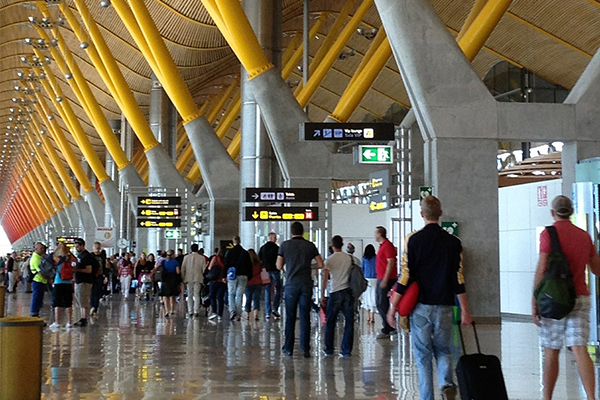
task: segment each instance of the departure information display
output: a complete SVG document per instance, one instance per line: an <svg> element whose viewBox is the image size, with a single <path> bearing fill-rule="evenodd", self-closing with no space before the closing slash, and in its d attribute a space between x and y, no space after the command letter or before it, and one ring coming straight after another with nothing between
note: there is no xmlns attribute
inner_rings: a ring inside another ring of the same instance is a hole
<svg viewBox="0 0 600 400"><path fill-rule="evenodd" d="M318 207L244 207L244 221L318 221Z"/></svg>

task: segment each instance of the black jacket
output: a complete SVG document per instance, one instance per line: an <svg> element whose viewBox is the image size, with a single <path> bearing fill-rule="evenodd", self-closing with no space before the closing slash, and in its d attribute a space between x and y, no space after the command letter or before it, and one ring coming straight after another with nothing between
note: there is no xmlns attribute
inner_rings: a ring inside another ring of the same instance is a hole
<svg viewBox="0 0 600 400"><path fill-rule="evenodd" d="M232 267L236 268L236 275L240 275L247 276L249 280L253 277L253 272L252 263L249 254L241 245L237 245L232 248L228 250L225 256L225 271Z"/></svg>

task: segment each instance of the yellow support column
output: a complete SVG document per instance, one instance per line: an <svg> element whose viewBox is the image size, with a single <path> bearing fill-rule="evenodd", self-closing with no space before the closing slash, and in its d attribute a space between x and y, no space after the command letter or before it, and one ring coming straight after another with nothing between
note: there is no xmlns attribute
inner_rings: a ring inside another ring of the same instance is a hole
<svg viewBox="0 0 600 400"><path fill-rule="evenodd" d="M38 183L41 185L45 193L49 198L52 205L55 211L58 212L64 208L60 202L56 194L53 190L51 186L48 182L48 178L45 177L41 170L35 157L33 157L32 162L30 166L32 171L36 178Z"/></svg>
<svg viewBox="0 0 600 400"><path fill-rule="evenodd" d="M356 71L354 73L348 85L349 88L358 80L360 81L359 76L365 67L370 67L370 63L379 48L386 39L388 43L387 46L390 47L390 55L391 53L391 47L383 26L380 28L364 56ZM380 68L383 69L383 67Z"/></svg>
<svg viewBox="0 0 600 400"><path fill-rule="evenodd" d="M483 8L488 1L489 0L476 0L471 10L459 32L458 37L457 35L456 41L459 42L462 38L475 19L480 13Z"/></svg>
<svg viewBox="0 0 600 400"><path fill-rule="evenodd" d="M241 131L238 131L234 138L230 144L227 150L230 155L233 159L236 159L239 154L241 147Z"/></svg>
<svg viewBox="0 0 600 400"><path fill-rule="evenodd" d="M45 157L44 152L40 151L41 149L32 142L30 137L27 137L28 142L30 151L35 153L34 157L39 163L43 171L47 177L51 185L61 202L63 207L67 207L70 203L69 199L65 192L62 188L56 173L49 164L47 159Z"/></svg>

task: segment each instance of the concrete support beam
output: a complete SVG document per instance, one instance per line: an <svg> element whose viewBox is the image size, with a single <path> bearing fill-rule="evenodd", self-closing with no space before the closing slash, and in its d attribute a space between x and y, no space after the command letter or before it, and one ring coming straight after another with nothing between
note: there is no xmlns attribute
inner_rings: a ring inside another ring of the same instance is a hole
<svg viewBox="0 0 600 400"><path fill-rule="evenodd" d="M90 204L81 198L74 203L80 220L83 228L82 230L82 234L87 243L89 238L95 237L95 229L97 225L94 221L94 218L90 208Z"/></svg>

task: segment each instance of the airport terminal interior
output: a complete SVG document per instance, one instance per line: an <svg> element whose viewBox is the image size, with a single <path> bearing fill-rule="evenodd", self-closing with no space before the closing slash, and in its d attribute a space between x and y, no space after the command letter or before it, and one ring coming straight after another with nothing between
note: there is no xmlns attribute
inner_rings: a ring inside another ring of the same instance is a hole
<svg viewBox="0 0 600 400"><path fill-rule="evenodd" d="M326 287L318 256L313 261L309 348L299 348L301 317L293 354L285 348L285 325L297 317L286 315L286 304L295 292L291 263L280 248L283 272L267 270L263 251L258 256L255 289L241 297L247 311L218 315L208 300L241 280L234 275L208 278L209 266L237 244L257 252L272 239L281 247L300 222L303 237L327 263L335 235L343 237L342 249L364 264L373 249L384 254L381 226L396 250L394 273L400 272L408 235L425 227L420 206L434 195L442 202L441 228L461 240L461 270L482 353L499 357L508 399L543 399L545 354L532 319L532 296L544 227L553 224L554 199L562 194L571 200L569 221L588 233L597 251L600 218L600 0L4 0L0 5L0 221L13 249L0 257L0 400L59 399L421 399L414 339L402 323L390 332L374 302L389 305L387 289L379 296L381 277L368 277L370 287L353 303L354 343L349 352L341 349L345 318L336 321L334 357L325 347L326 312L320 294L332 295L335 281ZM71 285L76 302L87 298L78 279L54 266L51 282L36 273L46 252L81 255L96 248L109 262L97 273L89 317L75 306L73 321L57 320L54 305L65 303L57 288ZM599 385L586 394L574 353L563 348L553 399L600 399ZM590 291L589 334L586 344L596 380L600 380L600 280L588 271L584 280ZM172 278L170 263L188 258L202 264L198 286ZM458 299L452 309L451 356L454 367L463 353L459 331L461 312ZM468 353L477 352L472 328L463 328ZM434 399L463 398L435 387ZM193 311L187 303L199 292L200 308Z"/></svg>

